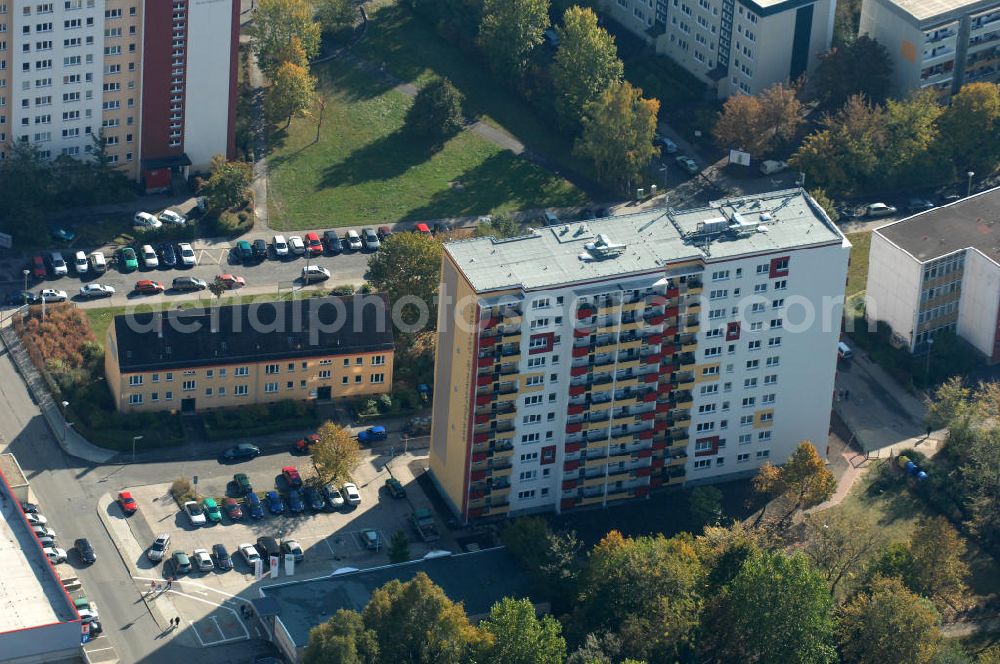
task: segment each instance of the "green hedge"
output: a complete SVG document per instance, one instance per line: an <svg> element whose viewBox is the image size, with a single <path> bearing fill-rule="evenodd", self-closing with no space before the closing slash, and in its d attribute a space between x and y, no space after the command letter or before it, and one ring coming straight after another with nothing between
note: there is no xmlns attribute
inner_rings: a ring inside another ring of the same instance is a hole
<svg viewBox="0 0 1000 664"><path fill-rule="evenodd" d="M270 404L260 404L236 408L220 409L207 412L203 417L207 438L213 441L244 437L258 436L311 426L318 426L319 421L314 402L284 400Z"/></svg>

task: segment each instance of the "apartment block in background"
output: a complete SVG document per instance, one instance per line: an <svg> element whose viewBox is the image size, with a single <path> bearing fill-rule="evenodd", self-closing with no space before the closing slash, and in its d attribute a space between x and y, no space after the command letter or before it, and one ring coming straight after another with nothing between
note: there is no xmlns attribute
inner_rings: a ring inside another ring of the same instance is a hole
<svg viewBox="0 0 1000 664"><path fill-rule="evenodd" d="M93 150L93 137L103 133L109 159L134 179L142 179L150 190L169 187L172 173L185 173L188 167L206 168L214 154L235 155L239 12L239 0L59 0L52 2L0 0L0 159L11 141L35 142L45 156L86 158Z"/></svg>
<svg viewBox="0 0 1000 664"><path fill-rule="evenodd" d="M998 71L1000 38L1000 3L995 0L974 2L966 0L863 0L859 34L871 36L887 48L893 64L891 93L901 96L918 89L931 88L945 96L956 93L964 84L979 81L999 82L1000 78Z"/></svg>
<svg viewBox="0 0 1000 664"><path fill-rule="evenodd" d="M234 305L194 310L175 310L117 315L107 334L104 379L120 412L176 410L183 412L291 400L354 398L391 392L394 349L388 301L379 296L345 296Z"/></svg>
<svg viewBox="0 0 1000 664"><path fill-rule="evenodd" d="M991 362L1000 361L1000 233L995 220L1000 217L1000 192L1000 187L878 228L872 234L866 295L866 313L870 321L883 321L891 326L895 343L914 352L924 352L935 335L942 331L952 332L966 340Z"/></svg>
<svg viewBox="0 0 1000 664"><path fill-rule="evenodd" d="M657 53L668 56L715 91L720 99L735 94L755 95L775 83L789 83L814 70L820 55L831 48L836 0L608 0L600 0L600 10L654 46Z"/></svg>
<svg viewBox="0 0 1000 664"><path fill-rule="evenodd" d="M802 440L813 441L822 454L826 447L844 288L850 244L806 192L795 189L716 202L694 210L649 210L630 215L546 227L507 241L483 237L444 245L430 458L432 478L462 521L539 511L561 511L643 497L661 486L708 482L751 474L765 461L781 464Z"/></svg>

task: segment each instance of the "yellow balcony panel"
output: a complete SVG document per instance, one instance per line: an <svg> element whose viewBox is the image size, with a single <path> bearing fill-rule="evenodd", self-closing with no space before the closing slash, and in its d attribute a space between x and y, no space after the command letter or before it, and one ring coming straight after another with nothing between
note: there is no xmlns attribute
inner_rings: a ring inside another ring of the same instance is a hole
<svg viewBox="0 0 1000 664"><path fill-rule="evenodd" d="M520 332L517 333L510 335L504 335L502 339L503 343L520 343L522 336Z"/></svg>
<svg viewBox="0 0 1000 664"><path fill-rule="evenodd" d="M689 285L686 290L687 295L700 295L703 291L703 285L699 284L700 285L691 286Z"/></svg>
<svg viewBox="0 0 1000 664"><path fill-rule="evenodd" d="M503 504L505 505L493 506L489 507L487 515L491 516L496 515L500 515L509 512L510 508L510 504Z"/></svg>
<svg viewBox="0 0 1000 664"><path fill-rule="evenodd" d="M612 407L612 402L610 400L597 403L590 403L589 409L592 415L600 414L606 411Z"/></svg>
<svg viewBox="0 0 1000 664"><path fill-rule="evenodd" d="M583 486L586 487L603 486L606 482L606 478L602 475L596 477L586 478L583 481Z"/></svg>
<svg viewBox="0 0 1000 664"><path fill-rule="evenodd" d="M498 413L496 416L497 421L500 422L513 419L516 416L517 412L516 410L512 410L508 412Z"/></svg>
<svg viewBox="0 0 1000 664"><path fill-rule="evenodd" d="M624 351L635 349L639 348L642 343L642 339L636 339L634 340L620 343L618 346L619 350Z"/></svg>
<svg viewBox="0 0 1000 664"><path fill-rule="evenodd" d="M498 449L494 451L493 456L494 461L502 460L511 458L514 452L513 448L509 449Z"/></svg>
<svg viewBox="0 0 1000 664"><path fill-rule="evenodd" d="M683 484L685 477L682 475L679 476L669 477L666 483L668 485L676 485Z"/></svg>
<svg viewBox="0 0 1000 664"><path fill-rule="evenodd" d="M488 469L488 460L483 459L485 460L477 462L471 462L470 467L471 471L486 470Z"/></svg>
<svg viewBox="0 0 1000 664"><path fill-rule="evenodd" d="M611 419L612 426L630 425L635 423L635 415L630 414Z"/></svg>
<svg viewBox="0 0 1000 664"><path fill-rule="evenodd" d="M519 325L523 323L523 315L519 314L515 315L511 314L513 315L503 317L503 323L506 325L515 326Z"/></svg>
<svg viewBox="0 0 1000 664"><path fill-rule="evenodd" d="M637 358L631 360L623 361L619 361L615 367L619 370L624 370L632 368L637 368L641 361Z"/></svg>
<svg viewBox="0 0 1000 664"><path fill-rule="evenodd" d="M632 396L628 397L624 397L615 399L614 403L616 407L622 407L631 406L636 404L638 400L638 396Z"/></svg>
<svg viewBox="0 0 1000 664"><path fill-rule="evenodd" d="M694 380L689 380L678 384L675 389L678 391L681 390L689 390L693 389L694 385Z"/></svg>
<svg viewBox="0 0 1000 664"><path fill-rule="evenodd" d="M476 498L478 499L473 499L469 501L469 508L477 508L485 506L485 498Z"/></svg>
<svg viewBox="0 0 1000 664"><path fill-rule="evenodd" d="M608 462L608 457L597 457L595 458L588 458L584 460L584 466L587 468L593 468L600 467L604 465ZM590 451L588 448L588 452ZM603 477L602 482L603 484Z"/></svg>
<svg viewBox="0 0 1000 664"><path fill-rule="evenodd" d="M602 503L604 498L603 496L599 495L597 496L585 497L579 500L579 505L582 506L589 505L593 504Z"/></svg>
<svg viewBox="0 0 1000 664"><path fill-rule="evenodd" d="M477 443L473 445L472 449L472 453L475 454L489 451L489 442L485 442L481 443Z"/></svg>
<svg viewBox="0 0 1000 664"><path fill-rule="evenodd" d="M512 473L512 466L508 466L504 468L496 468L492 469L492 476L493 478L510 476Z"/></svg>
<svg viewBox="0 0 1000 664"><path fill-rule="evenodd" d="M685 465L688 457L682 455L667 459L667 466L681 466Z"/></svg>
<svg viewBox="0 0 1000 664"><path fill-rule="evenodd" d="M632 378L618 379L615 384L617 389L623 389L631 387L636 387L639 383L639 377L630 377ZM623 368L621 364L619 364L619 368Z"/></svg>
<svg viewBox="0 0 1000 664"><path fill-rule="evenodd" d="M621 325L621 330L622 332L638 330L645 322L638 320L630 323L626 323Z"/></svg>
<svg viewBox="0 0 1000 664"><path fill-rule="evenodd" d="M624 311L639 311L644 309L646 305L645 298L641 298L636 301L631 303L627 303L623 305Z"/></svg>
<svg viewBox="0 0 1000 664"><path fill-rule="evenodd" d="M497 488L493 488L490 492L490 496L493 500L497 500L506 498L511 493L511 487L507 487Z"/></svg>
<svg viewBox="0 0 1000 664"><path fill-rule="evenodd" d="M597 431L606 430L609 425L609 420L603 420L596 422L590 422L584 423L583 430L586 431Z"/></svg>
<svg viewBox="0 0 1000 664"><path fill-rule="evenodd" d="M619 452L608 457L608 463L612 464L616 464L620 462L630 462L632 459L632 452ZM630 471L625 470L617 471L616 469L615 473L626 473Z"/></svg>
<svg viewBox="0 0 1000 664"><path fill-rule="evenodd" d="M621 492L607 495L607 501L613 501L627 499L632 497L626 490Z"/></svg>
<svg viewBox="0 0 1000 664"><path fill-rule="evenodd" d="M693 322L695 323L688 324L683 327L684 332L689 333L697 333L700 329L700 322Z"/></svg>
<svg viewBox="0 0 1000 664"><path fill-rule="evenodd" d="M676 419L672 425L672 428L686 428L690 427L691 423L691 418L685 418L683 419Z"/></svg>
<svg viewBox="0 0 1000 664"><path fill-rule="evenodd" d="M502 403L513 401L517 399L518 395L518 391L513 391L506 394L501 394L497 395L496 400L497 402Z"/></svg>
<svg viewBox="0 0 1000 664"><path fill-rule="evenodd" d="M609 322L598 326L596 329L597 334L608 334L616 332L619 328L619 323L615 322Z"/></svg>
<svg viewBox="0 0 1000 664"><path fill-rule="evenodd" d="M697 350L698 346L697 342L690 342L692 343L685 344L681 346L681 352L694 352Z"/></svg>

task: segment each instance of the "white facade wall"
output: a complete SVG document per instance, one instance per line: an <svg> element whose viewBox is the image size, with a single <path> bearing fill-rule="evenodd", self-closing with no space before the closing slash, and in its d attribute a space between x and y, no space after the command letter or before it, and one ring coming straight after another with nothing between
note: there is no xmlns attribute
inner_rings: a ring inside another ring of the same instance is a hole
<svg viewBox="0 0 1000 664"><path fill-rule="evenodd" d="M922 266L915 258L874 231L871 237L868 278L865 297L867 318L870 322L881 321L888 323L899 337L907 340L912 351L921 288Z"/></svg>
<svg viewBox="0 0 1000 664"><path fill-rule="evenodd" d="M1000 305L1000 266L975 248L965 252L964 270L957 328L957 333L987 357L993 356L996 330Z"/></svg>
<svg viewBox="0 0 1000 664"><path fill-rule="evenodd" d="M63 0L46 3L13 0L10 15L15 28L7 33L11 63L10 135L13 139L37 142L40 150L55 158L65 151L74 156L84 156L92 147L91 133L99 132L101 123L104 50L104 0L74 0L69 10Z"/></svg>
<svg viewBox="0 0 1000 664"><path fill-rule="evenodd" d="M205 170L215 154L227 154L229 111L230 70L231 36L232 10L231 0L190 0L188 14L187 61L185 97L185 119L184 150L191 160L193 170Z"/></svg>
<svg viewBox="0 0 1000 664"><path fill-rule="evenodd" d="M953 75L947 72L921 82L920 73L924 67L954 60L958 29L958 20L943 21L928 32L942 34L954 33L949 36L935 41L925 47L925 33L912 17L902 14L890 0L864 0L862 7L859 34L868 36L882 44L888 51L892 64L892 94L903 95L909 91L932 85L942 85L950 89Z"/></svg>

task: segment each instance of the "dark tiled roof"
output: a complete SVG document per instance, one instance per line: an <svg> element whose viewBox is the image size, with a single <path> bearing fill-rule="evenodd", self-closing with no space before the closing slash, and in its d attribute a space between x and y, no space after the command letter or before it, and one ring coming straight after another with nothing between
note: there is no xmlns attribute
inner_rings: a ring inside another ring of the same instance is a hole
<svg viewBox="0 0 1000 664"><path fill-rule="evenodd" d="M932 209L910 218L881 227L875 231L907 252L922 263L973 246L994 261L1000 262L1000 188L987 191L942 207Z"/></svg>
<svg viewBox="0 0 1000 664"><path fill-rule="evenodd" d="M469 617L483 617L494 604L505 597L529 598L530 582L512 555L502 547L475 552L391 565L316 579L274 585L263 588L264 594L277 600L279 608L277 614L297 646L307 646L310 629L325 621L340 609L362 611L374 591L395 578L403 582L411 580L419 572L424 572L453 602L462 602Z"/></svg>
<svg viewBox="0 0 1000 664"><path fill-rule="evenodd" d="M388 299L378 295L357 295L345 297L306 298L298 300L242 304L209 308L123 314L116 317L114 322L120 371L124 373L220 364L247 363L328 355L392 350L393 340Z"/></svg>

